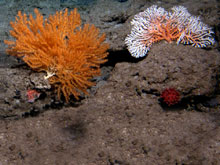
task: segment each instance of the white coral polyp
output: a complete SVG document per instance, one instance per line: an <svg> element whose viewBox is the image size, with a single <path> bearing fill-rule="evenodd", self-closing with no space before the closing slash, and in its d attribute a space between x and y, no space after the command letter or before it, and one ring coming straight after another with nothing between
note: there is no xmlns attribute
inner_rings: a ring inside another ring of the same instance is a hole
<svg viewBox="0 0 220 165"><path fill-rule="evenodd" d="M152 31L159 32L158 24L165 26L169 23L171 23L171 28L177 28L180 35L177 39L177 44L181 43L186 44L191 44L195 47L205 47L209 45L213 45L215 41L212 36L213 35L213 31L197 17L191 16L185 7L181 6L176 6L171 9L171 12L167 12L164 8L158 7L154 5L142 12L134 16L134 18L131 22L132 27L131 32L125 39L125 44L127 45L128 49L132 56L137 58L145 56L149 50L153 42L153 36Z"/></svg>

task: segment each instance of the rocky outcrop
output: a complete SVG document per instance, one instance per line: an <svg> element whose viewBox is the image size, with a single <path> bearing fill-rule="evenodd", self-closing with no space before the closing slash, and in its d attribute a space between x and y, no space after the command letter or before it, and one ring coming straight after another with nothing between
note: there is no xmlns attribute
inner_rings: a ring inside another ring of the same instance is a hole
<svg viewBox="0 0 220 165"><path fill-rule="evenodd" d="M165 42L161 42L154 45L151 50L148 54L146 58L141 59L138 63L129 63L125 62L116 64L111 80L116 81L125 85L133 86L137 91L158 95L165 89L171 87L176 89L180 92L182 97L195 96L203 95L208 96L212 95L216 88L217 82L216 78L219 72L220 61L220 57L218 51L214 50L206 50L183 45L169 44Z"/></svg>

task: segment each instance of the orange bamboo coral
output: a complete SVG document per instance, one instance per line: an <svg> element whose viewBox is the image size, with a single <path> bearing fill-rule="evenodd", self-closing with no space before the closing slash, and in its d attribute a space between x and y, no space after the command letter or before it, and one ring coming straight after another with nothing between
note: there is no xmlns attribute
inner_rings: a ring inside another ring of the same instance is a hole
<svg viewBox="0 0 220 165"><path fill-rule="evenodd" d="M56 88L59 99L62 92L65 97L66 101L68 101L71 94L77 99L81 92L86 93L87 88L95 84L90 81L94 76L100 75L100 64L106 62L108 44L104 43L105 38L105 34L99 35L99 29L93 25L85 24L82 28L80 16L76 9L75 9L68 14L68 10L58 12L54 15L50 15L49 18L44 20L43 17L36 8L34 11L36 15L35 19L30 13L29 19L26 14L23 14L19 11L15 21L10 23L13 29L9 33L17 40L13 41L4 41L8 46L7 52L11 55L22 58L31 68L37 71L45 71L48 75L44 77Z"/></svg>

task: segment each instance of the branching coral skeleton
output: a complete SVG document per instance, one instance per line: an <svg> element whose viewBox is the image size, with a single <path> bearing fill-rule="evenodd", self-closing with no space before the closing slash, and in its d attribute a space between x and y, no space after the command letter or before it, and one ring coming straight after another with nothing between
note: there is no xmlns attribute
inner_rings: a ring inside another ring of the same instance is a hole
<svg viewBox="0 0 220 165"><path fill-rule="evenodd" d="M213 45L215 41L214 42L213 35L213 31L206 24L202 23L199 17L191 16L185 7L181 6L176 6L171 9L171 12L167 12L164 8L158 7L154 5L142 12L134 16L134 18L131 22L132 28L131 33L126 37L125 42L132 56L137 58L145 56L149 50L152 44L161 40L165 40L169 42L176 40L178 45L180 43L187 44L191 44L195 47L205 47L208 45Z"/></svg>

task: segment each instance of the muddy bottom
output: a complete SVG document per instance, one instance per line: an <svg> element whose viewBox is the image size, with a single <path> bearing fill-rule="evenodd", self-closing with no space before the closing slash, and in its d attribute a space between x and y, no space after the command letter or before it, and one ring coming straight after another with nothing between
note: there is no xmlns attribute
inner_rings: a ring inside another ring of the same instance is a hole
<svg viewBox="0 0 220 165"><path fill-rule="evenodd" d="M220 116L219 105L214 107L205 107L206 111L200 111L183 105L175 107L163 107L158 99L155 95L143 93L138 93L133 87L126 87L109 79L106 81L102 81L101 85L89 96L82 99L74 104L63 103L59 106L51 106L52 94L46 97L40 98L33 103L28 103L25 99L25 94L21 94L19 98L15 97L11 98L14 92L6 92L3 98L1 98L1 107L7 107L3 111L0 123L0 165L18 165L22 164L44 165L48 164L67 165L163 165L220 165ZM28 115L20 115L34 107L38 107L39 113L34 114L33 112ZM28 86L29 78L26 84L14 86L22 92ZM3 68L8 75L13 74L16 79L15 69ZM18 71L24 75L32 71L25 71L19 67ZM11 105L4 100L7 98L14 101ZM16 109L16 100L20 100ZM4 86L11 85L8 81ZM49 108L42 108L47 104ZM8 107L11 112L6 112Z"/></svg>

